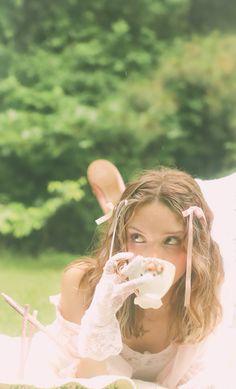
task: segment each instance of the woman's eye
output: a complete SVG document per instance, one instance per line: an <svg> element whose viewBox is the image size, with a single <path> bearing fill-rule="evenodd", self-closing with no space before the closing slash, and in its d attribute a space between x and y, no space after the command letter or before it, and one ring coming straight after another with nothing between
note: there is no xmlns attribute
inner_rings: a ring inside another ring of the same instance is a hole
<svg viewBox="0 0 236 389"><path fill-rule="evenodd" d="M136 243L144 243L144 239L143 238L140 234L136 233L132 233L130 236L132 241Z"/></svg>
<svg viewBox="0 0 236 389"><path fill-rule="evenodd" d="M166 238L165 243L165 244L170 245L179 245L181 242L180 238L179 238L175 236L170 236Z"/></svg>

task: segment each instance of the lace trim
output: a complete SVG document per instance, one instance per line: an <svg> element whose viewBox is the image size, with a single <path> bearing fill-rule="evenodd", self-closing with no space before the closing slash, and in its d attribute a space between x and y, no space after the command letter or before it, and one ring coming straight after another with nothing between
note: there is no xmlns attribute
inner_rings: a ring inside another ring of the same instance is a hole
<svg viewBox="0 0 236 389"><path fill-rule="evenodd" d="M107 359L110 356L114 356L120 354L123 346L119 324L115 316L106 326L100 327L93 325L88 322L84 322L82 325L83 329L80 333L78 339L78 350L81 357L94 359L99 361Z"/></svg>

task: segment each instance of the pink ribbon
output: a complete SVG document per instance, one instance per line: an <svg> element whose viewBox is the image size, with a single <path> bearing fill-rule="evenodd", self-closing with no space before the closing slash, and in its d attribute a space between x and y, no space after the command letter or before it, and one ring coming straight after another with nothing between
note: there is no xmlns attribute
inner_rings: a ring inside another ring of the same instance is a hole
<svg viewBox="0 0 236 389"><path fill-rule="evenodd" d="M199 207L195 206L191 206L186 210L182 212L184 218L185 217L189 217L188 234L187 256L186 265L186 273L185 288L185 292L184 307L188 307L190 303L191 289L191 280L192 264L192 260L193 238L193 215L195 215L198 219L203 218L206 223L206 219L203 210Z"/></svg>

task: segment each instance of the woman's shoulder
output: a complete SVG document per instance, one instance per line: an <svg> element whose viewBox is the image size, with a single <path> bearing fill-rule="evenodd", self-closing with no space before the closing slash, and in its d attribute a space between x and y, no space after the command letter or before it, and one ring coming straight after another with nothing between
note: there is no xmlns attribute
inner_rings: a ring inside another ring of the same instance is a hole
<svg viewBox="0 0 236 389"><path fill-rule="evenodd" d="M63 274L62 275L62 282L69 283L69 284L74 283L74 282L78 284L78 282L80 283L83 279L85 275L91 272L91 270L95 268L95 262L93 259L86 257L87 258L83 258L75 260L68 265L64 270Z"/></svg>
<svg viewBox="0 0 236 389"><path fill-rule="evenodd" d="M61 311L64 318L68 320L76 323L80 323L81 318L83 315L86 308L89 296L87 289L86 281L84 282L85 277L91 267L86 261L78 261L78 264L75 263L67 267L64 271L62 275L61 284Z"/></svg>
<svg viewBox="0 0 236 389"><path fill-rule="evenodd" d="M83 278L84 275L86 274L90 267L89 264L84 261L76 260L78 261L75 261L64 269L64 271L62 275L62 280L67 281L78 281Z"/></svg>

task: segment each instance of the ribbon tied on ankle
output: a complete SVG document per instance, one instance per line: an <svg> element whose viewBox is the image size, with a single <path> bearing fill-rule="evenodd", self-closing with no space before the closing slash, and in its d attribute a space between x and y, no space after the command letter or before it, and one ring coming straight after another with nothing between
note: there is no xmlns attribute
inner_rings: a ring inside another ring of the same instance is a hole
<svg viewBox="0 0 236 389"><path fill-rule="evenodd" d="M199 219L203 218L206 224L206 219L203 211L200 207L196 206L191 206L186 210L182 212L183 217L189 217L188 228L188 240L187 251L186 270L185 291L184 307L188 307L190 303L191 287L191 283L192 261L193 239L193 216L195 216Z"/></svg>

